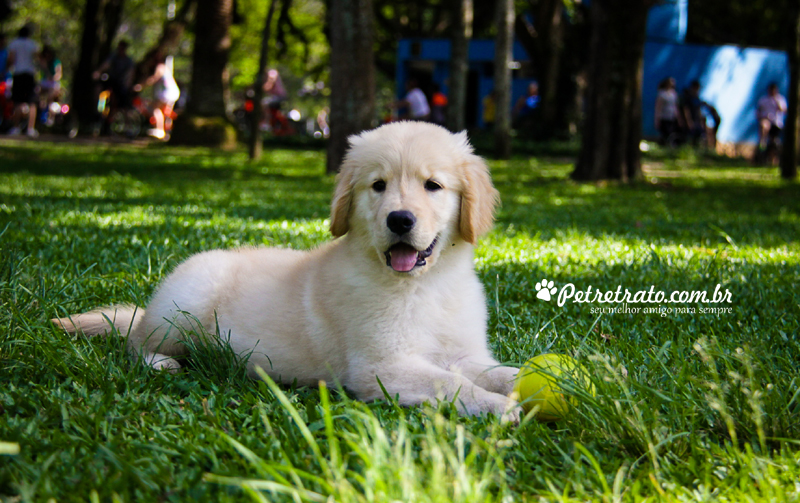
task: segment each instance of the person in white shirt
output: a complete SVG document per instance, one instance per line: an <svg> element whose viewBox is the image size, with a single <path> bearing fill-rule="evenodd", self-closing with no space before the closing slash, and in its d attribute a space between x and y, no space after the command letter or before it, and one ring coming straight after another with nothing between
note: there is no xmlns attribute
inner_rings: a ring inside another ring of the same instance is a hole
<svg viewBox="0 0 800 503"><path fill-rule="evenodd" d="M400 116L401 119L419 120L422 121L427 120L430 114L430 107L427 98L423 92L419 89L418 84L415 80L411 79L406 84L407 94L403 99L398 101L393 104L393 108L400 109L405 109L406 113Z"/></svg>
<svg viewBox="0 0 800 503"><path fill-rule="evenodd" d="M769 84L766 95L760 98L757 103L756 113L759 126L759 145L762 149L766 147L770 134L774 137L778 137L783 129L785 114L787 110L787 103L785 98L779 93L777 84L773 82Z"/></svg>
<svg viewBox="0 0 800 503"><path fill-rule="evenodd" d="M153 106L153 117L155 121L155 128L148 130L148 134L159 139L168 139L168 133L171 129L172 114L173 108L180 96L180 90L173 76L174 66L173 57L165 55L161 49L157 49L148 59L148 69L153 73L143 83L134 86L134 91L141 91L142 87L152 86L154 99Z"/></svg>
<svg viewBox="0 0 800 503"><path fill-rule="evenodd" d="M15 107L12 119L13 127L9 130L8 135L20 134L19 124L23 115L27 114L28 122L26 134L32 137L38 136L35 126L36 114L36 81L35 76L37 69L37 59L39 51L39 45L30 38L30 30L29 26L23 26L18 33L18 37L11 42L8 47L8 67L13 68L12 99Z"/></svg>
<svg viewBox="0 0 800 503"><path fill-rule="evenodd" d="M676 89L676 83L674 78L668 77L660 82L656 100L654 114L655 126L661 136L660 140L662 144L669 145L674 140L669 138L680 131L683 126L682 119L678 108L679 98Z"/></svg>

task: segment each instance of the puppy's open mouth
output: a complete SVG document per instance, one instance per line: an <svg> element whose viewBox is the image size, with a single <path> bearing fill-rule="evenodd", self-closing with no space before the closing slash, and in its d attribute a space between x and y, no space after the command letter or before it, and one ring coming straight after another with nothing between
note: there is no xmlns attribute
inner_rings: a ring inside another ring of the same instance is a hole
<svg viewBox="0 0 800 503"><path fill-rule="evenodd" d="M419 251L407 243L397 243L389 248L385 253L387 266L390 266L394 271L401 272L409 272L415 267L426 265L426 258L430 256L438 240L438 236L425 250Z"/></svg>

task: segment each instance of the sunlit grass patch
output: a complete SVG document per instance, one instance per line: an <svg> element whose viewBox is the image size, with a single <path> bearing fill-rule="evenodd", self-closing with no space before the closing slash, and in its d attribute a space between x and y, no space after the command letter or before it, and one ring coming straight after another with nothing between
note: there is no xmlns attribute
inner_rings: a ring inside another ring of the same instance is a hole
<svg viewBox="0 0 800 503"><path fill-rule="evenodd" d="M253 468L258 476L250 478L220 476L211 473L204 478L208 481L241 488L256 501L268 501L273 498L287 496L303 501L405 501L438 502L506 501L509 491L504 474L505 468L500 449L513 445L513 441L499 439L505 434L503 427L497 424L488 438L475 437L461 424L432 409L426 409L421 417L427 425L422 432L401 413L389 428L368 406L347 400L332 405L326 384L322 383L314 422L304 418L292 401L260 368L260 374L283 409L293 420L293 427L298 430L312 458L305 466L295 466L284 450L277 459L265 460L229 435L222 435ZM276 436L276 432L267 415L262 412L263 429L268 436Z"/></svg>
<svg viewBox="0 0 800 503"><path fill-rule="evenodd" d="M647 179L640 184L577 184L567 180L570 159L534 157L489 162L503 201L496 227L476 248L476 265L488 299L490 345L500 360L515 366L544 351L570 354L588 369L597 395L582 397L565 420L550 424L529 421L512 428L493 418L461 418L448 403L402 410L390 398L369 404L358 403L330 382L331 393L246 379L240 359L222 344L192 346L185 370L175 375L153 372L127 356L122 338L69 338L50 325L48 318L117 302L145 303L160 280L180 261L202 250L262 245L309 249L329 241L329 206L334 180L324 174L324 152L270 149L260 163L248 163L244 152L225 154L200 149L0 142L0 487L0 500L197 501L320 501L800 501L800 381L797 364L800 353L800 185L778 181L771 170L688 152L658 152L645 159ZM685 303L674 313L603 314L592 311L601 305L540 300L535 285L544 279L584 290L644 289L713 291L716 285L732 292L731 313L700 312L700 303Z"/></svg>

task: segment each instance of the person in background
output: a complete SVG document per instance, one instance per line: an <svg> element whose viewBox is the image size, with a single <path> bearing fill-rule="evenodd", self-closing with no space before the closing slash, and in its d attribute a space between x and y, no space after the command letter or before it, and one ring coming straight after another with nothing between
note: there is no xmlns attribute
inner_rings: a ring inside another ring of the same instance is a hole
<svg viewBox="0 0 800 503"><path fill-rule="evenodd" d="M430 121L435 124L442 126L446 125L446 113L448 102L447 96L441 91L441 87L437 84L433 84L432 89L433 93L431 97L430 112Z"/></svg>
<svg viewBox="0 0 800 503"><path fill-rule="evenodd" d="M279 103L286 100L288 96L287 92L279 72L277 69L268 69L263 88L266 104L271 105L274 103Z"/></svg>
<svg viewBox="0 0 800 503"><path fill-rule="evenodd" d="M161 49L157 49L150 57L148 67L152 73L141 85L137 85L134 89L138 91L141 87L152 86L154 98L152 114L155 121L155 128L148 130L148 134L159 139L167 139L167 132L171 127L172 110L180 95L180 90L173 76L173 57L164 55Z"/></svg>
<svg viewBox="0 0 800 503"><path fill-rule="evenodd" d="M265 115L262 129L271 131L275 135L287 135L294 134L294 129L291 125L286 117L281 110L283 105L288 99L288 93L278 70L274 68L267 70L266 77L263 87L264 97L262 101Z"/></svg>
<svg viewBox="0 0 800 503"><path fill-rule="evenodd" d="M483 98L482 103L483 107L482 114L483 121L485 125L488 130L493 130L495 120L496 108L495 95L495 91L493 90Z"/></svg>
<svg viewBox="0 0 800 503"><path fill-rule="evenodd" d="M48 125L52 125L52 119L53 115L49 111L50 104L59 99L61 89L62 69L61 61L57 57L53 47L46 45L40 54L40 66L42 70L42 78L40 82L40 89L39 102L43 114L46 114Z"/></svg>
<svg viewBox="0 0 800 503"><path fill-rule="evenodd" d="M400 114L400 119L417 120L421 121L428 120L430 113L430 109L427 98L421 89L420 89L416 80L410 78L406 85L407 95L401 100L399 100L392 104L392 108L397 109L405 109L405 113Z"/></svg>
<svg viewBox="0 0 800 503"><path fill-rule="evenodd" d="M282 104L287 100L288 94L285 87L279 72L277 69L267 69L266 76L263 87L263 98L262 102L265 114L264 120L269 124L270 128L274 127L274 122L279 114Z"/></svg>
<svg viewBox="0 0 800 503"><path fill-rule="evenodd" d="M328 123L329 111L329 107L323 107L318 113L316 119L317 124L321 137L328 138L330 135L330 128ZM316 138L316 133L314 135Z"/></svg>
<svg viewBox="0 0 800 503"><path fill-rule="evenodd" d="M538 83L535 81L529 83L527 93L518 99L512 111L512 116L515 123L515 127L519 127L523 122L527 122L533 119L538 110L540 102Z"/></svg>
<svg viewBox="0 0 800 503"><path fill-rule="evenodd" d="M29 26L23 26L18 33L18 37L9 44L7 64L9 68L13 68L12 101L14 102L14 112L12 120L13 125L7 134L12 135L20 134L21 130L19 126L23 116L27 115L27 127L26 134L30 137L37 137L38 133L35 128L36 114L36 81L35 76L37 69L37 56L39 52L39 45L30 38L30 30Z"/></svg>
<svg viewBox="0 0 800 503"><path fill-rule="evenodd" d="M4 33L0 32L0 128L4 129L8 127L7 121L13 112L13 105L10 101L10 74L8 70L7 60L8 56L7 43L7 39Z"/></svg>
<svg viewBox="0 0 800 503"><path fill-rule="evenodd" d="M8 55L7 42L6 35L0 31L0 82L4 82L6 80L6 76L8 72L8 67L7 63Z"/></svg>
<svg viewBox="0 0 800 503"><path fill-rule="evenodd" d="M787 103L785 98L779 93L777 84L773 82L768 85L767 90L767 94L758 100L757 105L756 113L759 126L759 149L765 149L770 137L776 138L780 136L782 130L784 125L784 119L787 108Z"/></svg>
<svg viewBox="0 0 800 503"><path fill-rule="evenodd" d="M120 40L114 53L105 60L93 73L93 80L99 80L104 72L108 75L107 88L111 89L111 97L108 118L113 117L117 109L126 109L130 107L132 103L131 91L133 86L134 72L135 65L133 60L128 56L127 51L129 46L128 42L124 40Z"/></svg>
<svg viewBox="0 0 800 503"><path fill-rule="evenodd" d="M675 79L667 76L659 85L659 89L656 97L654 118L655 124L655 128L660 132L660 143L663 145L668 145L672 142L671 137L679 131L683 126L678 107L679 99L676 89Z"/></svg>
<svg viewBox="0 0 800 503"><path fill-rule="evenodd" d="M721 122L721 117L715 107L705 101L704 104L706 139L707 145L709 149L715 150L717 145L717 135Z"/></svg>
<svg viewBox="0 0 800 503"><path fill-rule="evenodd" d="M700 82L694 79L687 88L683 92L680 101L680 113L688 135L691 139L694 146L697 146L700 140L706 133L706 129L705 118L703 114L703 107L707 104L700 99Z"/></svg>

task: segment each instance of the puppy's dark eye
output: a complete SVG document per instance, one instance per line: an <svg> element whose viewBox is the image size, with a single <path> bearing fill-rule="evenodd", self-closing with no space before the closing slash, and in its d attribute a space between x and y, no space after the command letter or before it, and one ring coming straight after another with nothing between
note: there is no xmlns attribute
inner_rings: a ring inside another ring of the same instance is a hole
<svg viewBox="0 0 800 503"><path fill-rule="evenodd" d="M384 192L386 188L386 182L382 180L377 180L379 181L375 181L372 185L373 190L380 193L380 192Z"/></svg>
<svg viewBox="0 0 800 503"><path fill-rule="evenodd" d="M443 188L439 183L432 180L429 180L425 182L425 189L429 191L437 191L442 189Z"/></svg>

